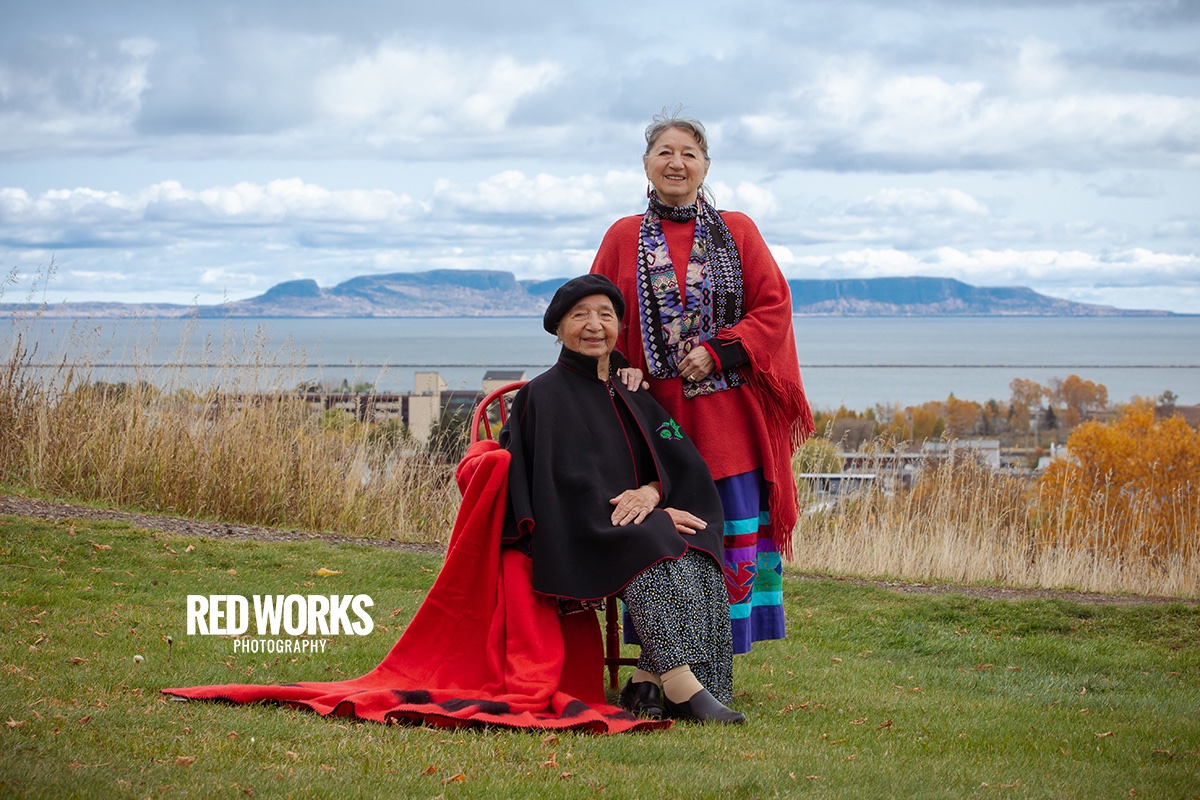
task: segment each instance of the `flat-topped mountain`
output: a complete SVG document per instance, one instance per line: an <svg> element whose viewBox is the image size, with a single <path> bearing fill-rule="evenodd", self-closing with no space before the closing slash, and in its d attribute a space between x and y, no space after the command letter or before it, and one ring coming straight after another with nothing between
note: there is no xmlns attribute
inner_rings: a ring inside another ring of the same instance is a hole
<svg viewBox="0 0 1200 800"><path fill-rule="evenodd" d="M926 277L898 277L869 279L789 280L794 312L798 314L830 316L1077 316L1166 315L1170 312L1119 309L1109 306L1079 303L1044 295L1025 287L977 287L954 279Z"/></svg>
<svg viewBox="0 0 1200 800"><path fill-rule="evenodd" d="M312 280L295 280L278 284L259 296L214 306L150 305L111 303L69 303L40 309L41 316L70 317L113 317L135 315L150 317L344 317L412 317L541 316L553 293L567 278L536 281L516 279L511 272L485 270L434 270L425 272L359 276L325 289ZM1068 301L1043 295L1025 287L977 287L950 278L906 277L866 279L798 279L789 281L795 314L825 316L1126 316L1169 315L1164 311L1130 310ZM27 305L0 304L0 315L31 312Z"/></svg>

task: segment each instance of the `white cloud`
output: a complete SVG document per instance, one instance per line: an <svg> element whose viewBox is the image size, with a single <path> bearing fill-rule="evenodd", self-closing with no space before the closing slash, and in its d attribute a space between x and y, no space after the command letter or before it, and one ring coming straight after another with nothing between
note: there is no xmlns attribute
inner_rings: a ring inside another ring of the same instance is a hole
<svg viewBox="0 0 1200 800"><path fill-rule="evenodd" d="M540 91L562 75L561 67L547 61L523 63L508 55L488 56L428 48L413 48L394 43L382 44L375 52L332 68L316 80L314 87L321 111L343 125L364 126L373 141L410 140L431 136L447 136L455 140L503 130L516 103L527 95Z"/></svg>
<svg viewBox="0 0 1200 800"><path fill-rule="evenodd" d="M581 272L610 222L644 207L639 132L653 112L679 103L707 123L713 142L712 184L718 205L751 214L789 275L853 276L943 274L974 282L1019 283L1074 296L1123 289L1193 302L1200 242L1196 172L1200 167L1200 81L1196 18L1167 3L1134 13L1128 3L934 3L935 10L860 0L797 5L771 0L747 10L697 0L666 41L638 6L568 7L542 0L404 7L376 0L347 4L147 5L134 15L114 4L68 1L25 5L0 34L0 258L23 269L58 259L61 291L146 297L246 296L287 278L310 277L326 285L360 273L451 266L509 269L524 278Z"/></svg>
<svg viewBox="0 0 1200 800"><path fill-rule="evenodd" d="M459 212L549 218L588 216L607 217L627 206L626 199L637 194L646 181L642 174L630 171L610 171L602 176L578 175L561 177L545 173L528 176L520 170L505 170L475 183L461 184L444 179L435 183L432 203L438 208Z"/></svg>
<svg viewBox="0 0 1200 800"><path fill-rule="evenodd" d="M852 213L871 215L894 215L917 216L944 214L986 216L990 212L986 206L968 193L959 189L951 188L928 189L917 187L887 187L874 192L861 203L851 208Z"/></svg>

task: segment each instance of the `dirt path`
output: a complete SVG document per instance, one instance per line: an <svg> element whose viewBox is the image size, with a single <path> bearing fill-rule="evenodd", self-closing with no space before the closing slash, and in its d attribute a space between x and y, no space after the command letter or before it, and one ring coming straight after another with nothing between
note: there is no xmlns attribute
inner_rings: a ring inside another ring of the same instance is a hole
<svg viewBox="0 0 1200 800"><path fill-rule="evenodd" d="M51 520L69 519L122 521L138 528L190 536L202 536L217 539L271 541L322 541L338 544L353 544L394 550L435 554L442 554L446 551L442 545L392 541L351 537L316 531L297 531L257 526L133 512L46 501L11 495L0 494L0 514L4 514Z"/></svg>
<svg viewBox="0 0 1200 800"><path fill-rule="evenodd" d="M352 544L408 552L443 554L446 549L440 545L359 538L314 531L296 531L265 527L123 511L39 500L0 493L0 514L52 520L72 519L121 521L142 529L218 539L272 541L322 541L337 544ZM847 584L879 587L900 593L951 594L996 600L1056 599L1095 605L1136 605L1170 603L1200 604L1200 599L1154 596L1114 595L1096 593L998 587L844 578L788 573L802 580L836 580Z"/></svg>

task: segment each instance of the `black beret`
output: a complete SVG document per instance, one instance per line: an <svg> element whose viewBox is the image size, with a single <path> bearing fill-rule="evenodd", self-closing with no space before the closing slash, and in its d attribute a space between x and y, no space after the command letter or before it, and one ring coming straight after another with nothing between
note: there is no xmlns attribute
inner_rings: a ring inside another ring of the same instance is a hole
<svg viewBox="0 0 1200 800"><path fill-rule="evenodd" d="M569 280L556 291L544 315L543 324L546 331L555 334L562 317L582 299L591 295L602 294L610 298L618 318L623 317L625 306L624 298L615 284L605 276L597 274L588 274Z"/></svg>

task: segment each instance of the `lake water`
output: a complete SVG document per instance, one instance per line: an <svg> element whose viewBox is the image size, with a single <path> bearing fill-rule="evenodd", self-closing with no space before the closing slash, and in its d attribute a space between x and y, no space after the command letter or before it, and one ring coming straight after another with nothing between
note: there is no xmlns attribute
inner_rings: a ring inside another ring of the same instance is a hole
<svg viewBox="0 0 1200 800"><path fill-rule="evenodd" d="M535 318L408 318L404 319L122 320L0 320L0 357L7 359L18 334L38 365L82 359L94 364L92 379L114 380L145 379L163 385L234 386L248 365L259 388L291 387L303 381L318 381L333 388L343 383L370 383L383 392L410 392L415 371L439 371L451 388L476 389L487 369L523 369L529 378L553 364L559 348ZM962 399L1008 401L1010 380L1019 377L1045 383L1072 374L1107 386L1112 402L1173 391L1181 404L1200 404L1200 316L1148 318L795 318L797 345L808 394L815 407L865 409L882 402L913 405L954 395Z"/></svg>

